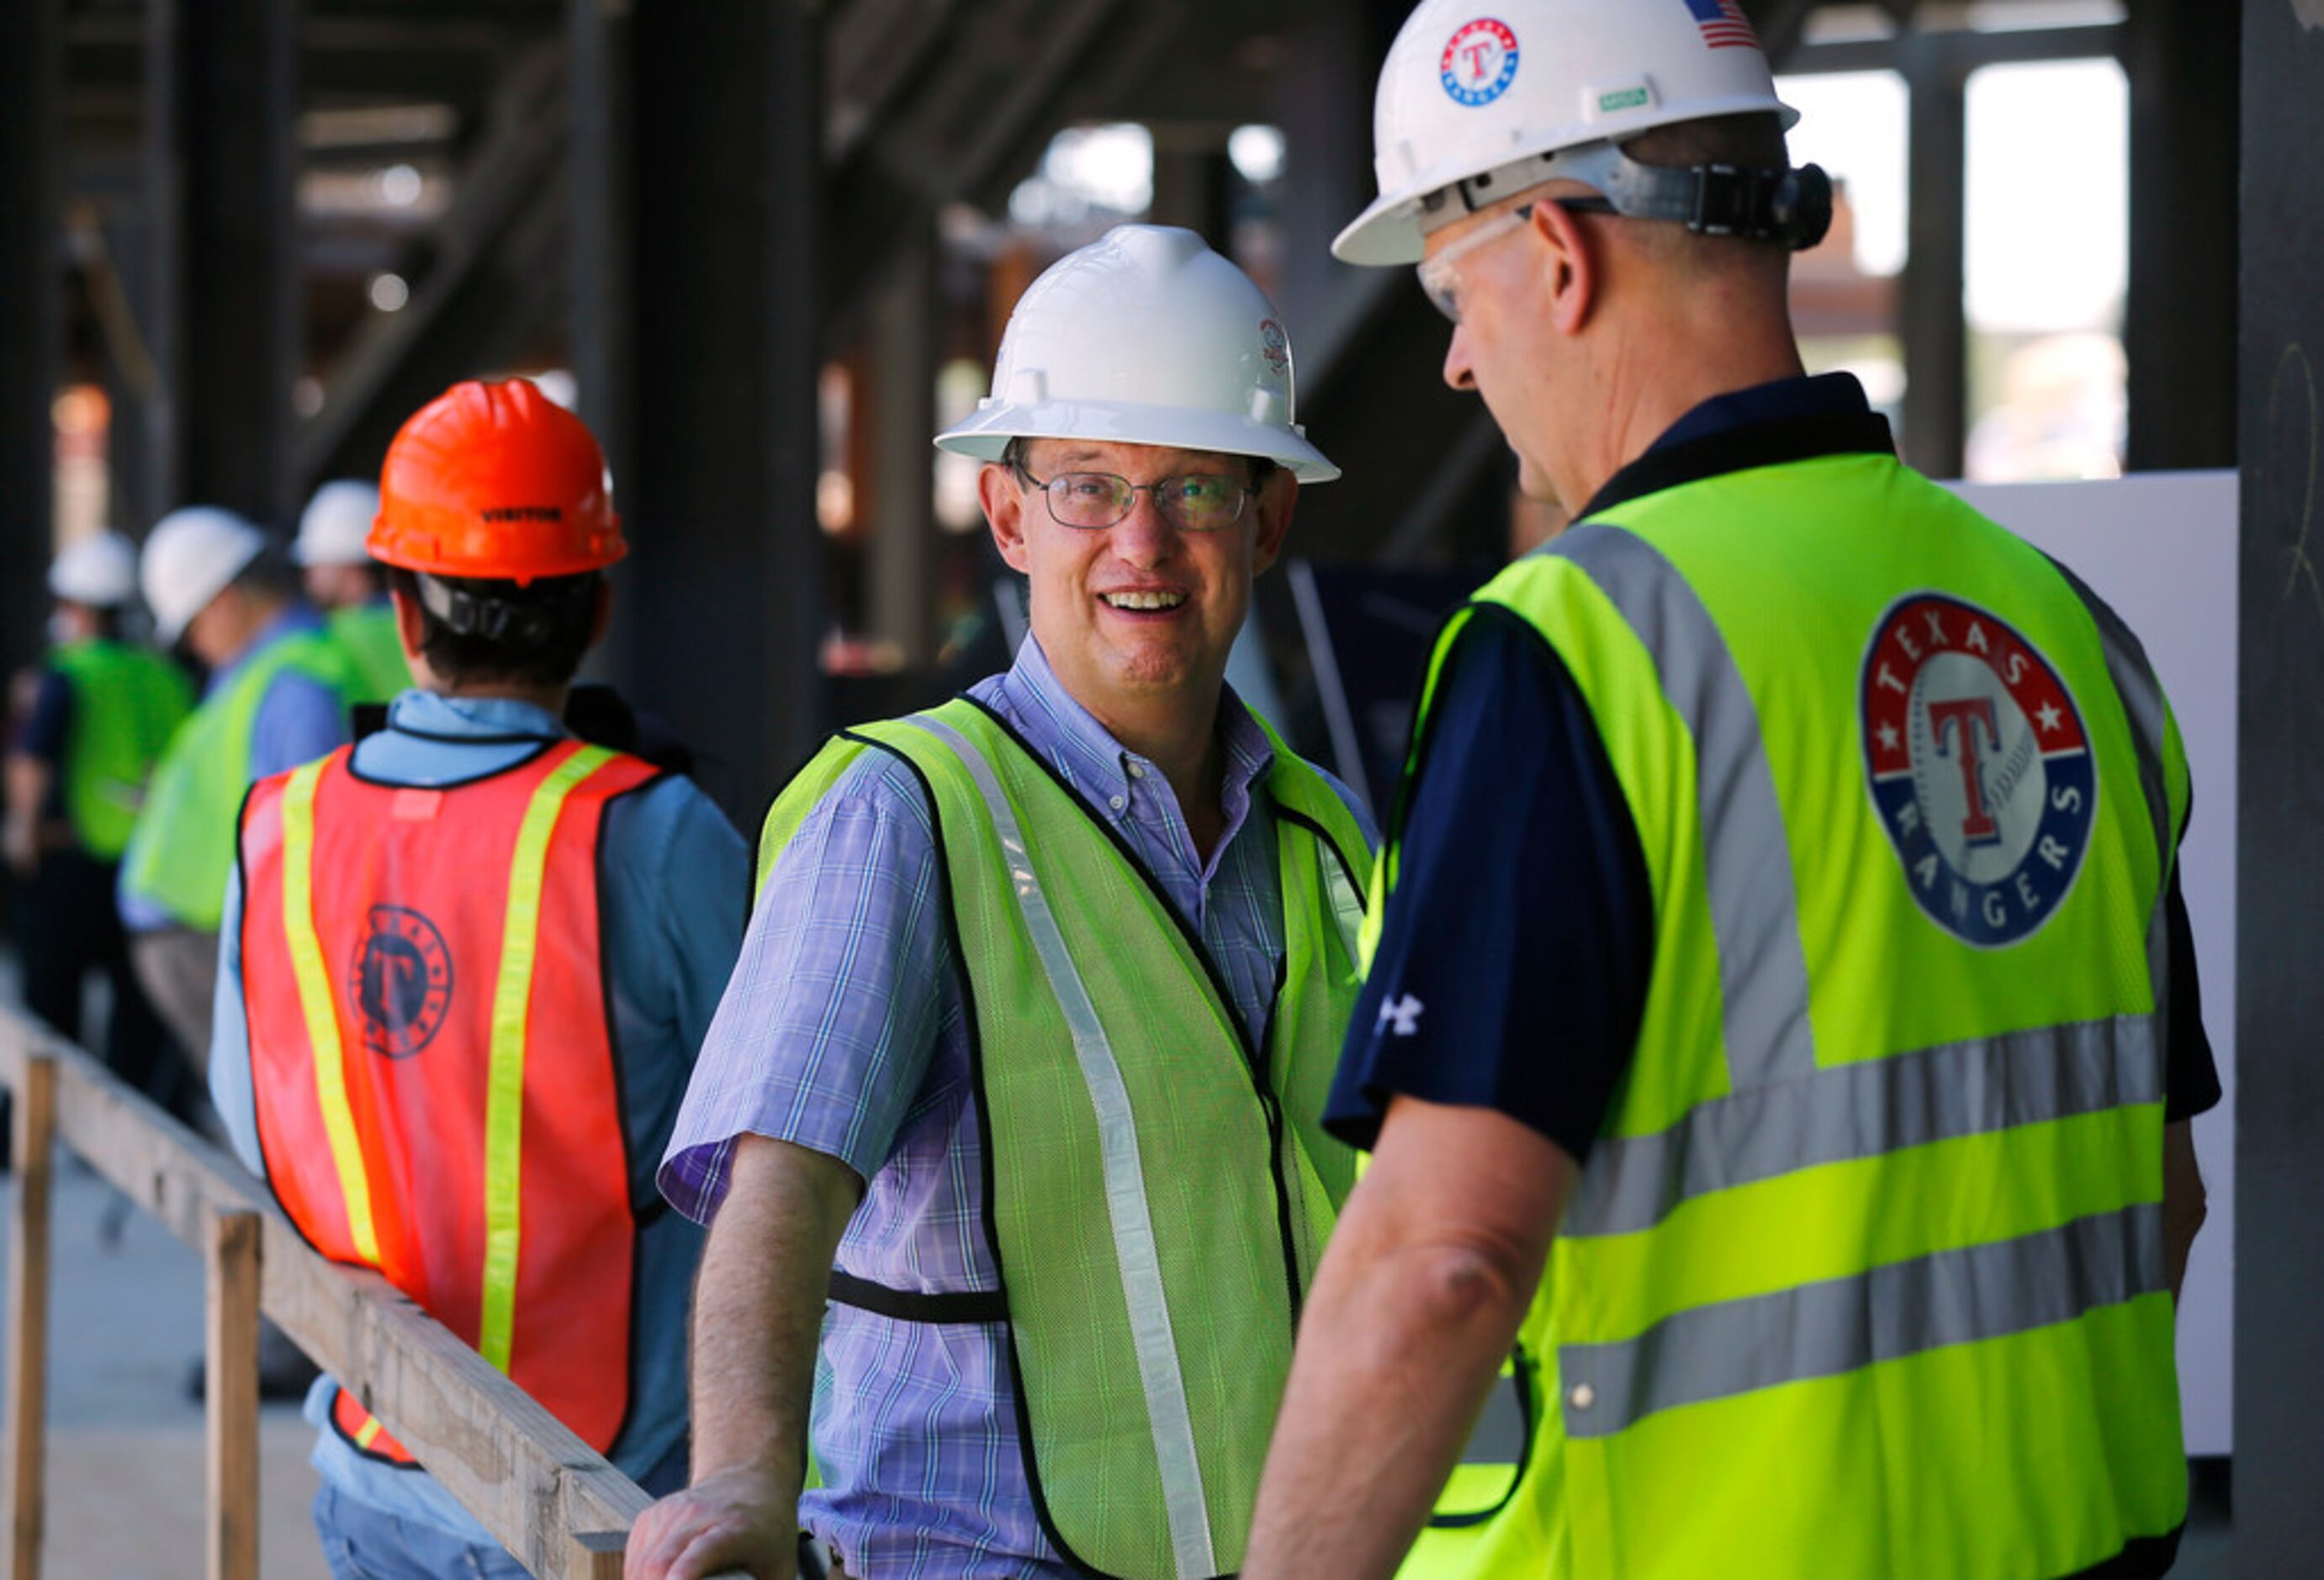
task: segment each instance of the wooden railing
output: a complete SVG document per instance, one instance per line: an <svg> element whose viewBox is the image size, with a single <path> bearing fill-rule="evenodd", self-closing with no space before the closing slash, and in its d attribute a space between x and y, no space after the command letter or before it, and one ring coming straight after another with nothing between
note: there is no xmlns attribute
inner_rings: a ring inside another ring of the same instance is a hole
<svg viewBox="0 0 2324 1580"><path fill-rule="evenodd" d="M258 1323L262 1311L371 1409L441 1484L536 1576L604 1580L621 1575L625 1534L649 1496L509 1380L380 1277L329 1262L307 1244L240 1164L114 1077L100 1063L17 1012L0 1005L0 1086L13 1093L17 1187L8 1273L5 1518L13 1580L37 1580L43 1538L45 1417L53 1143L60 1141L207 1259L208 1575L214 1580L254 1580L258 1573Z"/></svg>

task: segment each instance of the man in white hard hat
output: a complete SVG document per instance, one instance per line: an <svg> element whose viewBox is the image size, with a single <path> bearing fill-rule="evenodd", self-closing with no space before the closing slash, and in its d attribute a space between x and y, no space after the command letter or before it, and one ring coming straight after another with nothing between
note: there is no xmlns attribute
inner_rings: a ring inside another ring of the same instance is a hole
<svg viewBox="0 0 2324 1580"><path fill-rule="evenodd" d="M199 1067L207 1063L217 966L217 944L241 800L251 782L322 755L347 739L353 666L290 586L257 527L223 508L193 505L172 513L155 525L143 550L139 579L161 645L185 650L208 671L199 705L169 743L124 855L117 897L140 978L171 1031Z"/></svg>
<svg viewBox="0 0 2324 1580"><path fill-rule="evenodd" d="M356 703L385 703L413 683L402 654L383 570L367 553L365 544L380 508L380 491L374 483L338 479L323 485L309 501L290 550L309 598L322 611L330 637L345 650L357 674Z"/></svg>
<svg viewBox="0 0 2324 1580"><path fill-rule="evenodd" d="M50 573L51 646L40 672L34 704L6 756L5 846L8 864L27 886L21 947L26 1006L69 1039L82 1040L83 986L88 975L102 971L112 994L104 1045L106 1062L123 1079L167 1101L179 1088L161 1023L134 978L114 897L119 864L156 762L191 704L190 687L179 668L124 637L122 617L136 598L136 550L117 532L80 537L56 558Z"/></svg>
<svg viewBox="0 0 2324 1580"><path fill-rule="evenodd" d="M631 1537L632 1575L681 1580L733 1566L788 1577L802 1522L853 1575L1222 1575L1238 1567L1255 1480L1307 1275L1354 1159L1314 1127L1347 1009L1370 832L1339 785L1286 749L1222 681L1258 576L1281 553L1298 486L1338 475L1295 424L1289 340L1261 291L1189 231L1127 226L1059 262L1032 285L1010 320L987 401L938 446L983 460L980 494L999 551L1031 581L1030 631L1012 669L931 712L844 732L783 793L766 825L759 906L666 1156L661 1187L678 1209L712 1223L694 1322L694 1487L647 1511ZM818 1487L801 1497L810 1437Z"/></svg>
<svg viewBox="0 0 2324 1580"><path fill-rule="evenodd" d="M1490 12L1428 0L1410 18L1382 70L1376 122L1381 196L1335 245L1350 262L1411 264L1454 327L1443 374L1482 396L1519 458L1524 491L1566 505L1577 524L1484 587L1439 640L1369 932L1368 978L1327 1115L1333 1132L1374 1151L1317 1277L1258 1511L1245 1580L1396 1573L1499 1371L1521 1392L1529 1435L1497 1495L1431 1539L1406 1573L1478 1575L2149 1575L2169 1566L2187 1499L2172 1353L2173 1298L2202 1203L2186 1121L2218 1098L2172 862L2189 803L2186 762L2161 688L2122 623L2068 573L1902 465L1851 377L1804 378L1787 319L1787 254L1822 232L1824 180L1788 165L1769 67L1737 7L1710 0L1509 0Z"/></svg>

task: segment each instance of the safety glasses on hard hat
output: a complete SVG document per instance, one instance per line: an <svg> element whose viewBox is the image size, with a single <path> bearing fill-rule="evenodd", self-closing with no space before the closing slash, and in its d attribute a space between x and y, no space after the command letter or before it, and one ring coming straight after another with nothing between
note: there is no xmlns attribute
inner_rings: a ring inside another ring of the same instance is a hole
<svg viewBox="0 0 2324 1580"><path fill-rule="evenodd" d="M1459 259L1529 224L1536 204L1528 203L1507 211L1480 226L1417 265L1416 273L1424 292L1447 320L1457 325L1461 321L1456 263ZM1569 212L1610 214L1618 212L1610 201L1600 196L1548 199Z"/></svg>
<svg viewBox="0 0 2324 1580"><path fill-rule="evenodd" d="M1191 473L1165 477L1146 485L1136 485L1118 475L1092 472L1065 472L1044 481L1019 462L1015 467L1023 480L1044 492L1051 517L1062 525L1088 530L1105 530L1129 517L1139 493L1151 493L1157 509L1173 525L1189 532L1211 532L1231 527L1241 518L1252 485L1240 480L1214 474Z"/></svg>

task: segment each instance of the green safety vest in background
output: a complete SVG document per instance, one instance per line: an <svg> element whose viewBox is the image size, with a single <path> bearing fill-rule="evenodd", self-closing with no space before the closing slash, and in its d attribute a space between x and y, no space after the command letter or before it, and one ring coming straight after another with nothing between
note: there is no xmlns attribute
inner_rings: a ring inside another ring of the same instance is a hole
<svg viewBox="0 0 2324 1580"><path fill-rule="evenodd" d="M387 702L414 684L402 651L392 604L376 601L332 610L326 616L327 632L350 659L355 685L348 701L357 704Z"/></svg>
<svg viewBox="0 0 2324 1580"><path fill-rule="evenodd" d="M51 653L51 667L67 681L72 700L69 737L61 770L62 799L79 846L92 857L105 862L117 861L126 845L157 759L193 705L189 680L175 664L148 650L105 637L66 644Z"/></svg>
<svg viewBox="0 0 2324 1580"><path fill-rule="evenodd" d="M1107 1575L1204 1580L1239 1568L1302 1299L1325 1235L1353 1178L1355 1154L1321 1132L1320 1118L1356 993L1354 952L1370 859L1359 825L1326 781L1277 741L1263 789L1273 812L1286 933L1283 974L1265 1046L1254 1049L1200 939L1106 827L994 715L961 698L930 712L842 733L788 786L770 814L761 848L761 882L807 814L864 751L887 751L911 767L933 806L972 1029L972 1061L991 1197L986 1211L1002 1295L908 1295L835 1273L834 1298L908 1320L1005 1320L1023 1406L1025 1465L1048 1538L1074 1564Z"/></svg>
<svg viewBox="0 0 2324 1580"><path fill-rule="evenodd" d="M2166 884L2189 799L2184 755L2165 701L2135 641L2106 607L2038 552L1884 454L1840 454L1689 482L1614 506L1503 572L1477 596L1518 614L1552 644L1587 700L1638 835L1654 896L1654 963L1636 1052L1580 1178L1521 1340L1535 1436L1511 1498L1486 1520L1426 1536L1406 1575L1611 1576L2060 1576L2183 1522L2185 1479L2162 1227ZM1429 692L1467 615L1440 639Z"/></svg>
<svg viewBox="0 0 2324 1580"><path fill-rule="evenodd" d="M205 699L173 735L155 771L149 797L124 853L123 883L129 892L161 908L180 926L214 932L221 923L227 875L232 869L240 808L251 782L250 758L255 717L273 680L285 672L302 674L331 689L344 706L355 686L351 663L343 651L322 632L307 631L282 637L252 657L222 691Z"/></svg>

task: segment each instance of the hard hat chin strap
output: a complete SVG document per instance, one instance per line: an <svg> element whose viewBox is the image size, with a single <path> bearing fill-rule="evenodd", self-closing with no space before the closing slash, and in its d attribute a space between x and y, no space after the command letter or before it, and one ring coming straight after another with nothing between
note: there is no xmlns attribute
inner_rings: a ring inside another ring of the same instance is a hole
<svg viewBox="0 0 2324 1580"><path fill-rule="evenodd" d="M1553 180L1570 180L1597 189L1615 213L1627 217L1680 223L1695 234L1775 243L1795 252L1812 248L1826 236L1832 218L1832 185L1824 170L1813 164L1786 168L1749 168L1717 163L1679 168L1647 165L1633 160L1609 141L1534 154L1442 189L1421 200L1420 227L1425 235L1480 208Z"/></svg>

